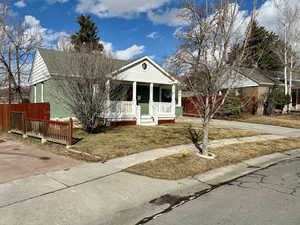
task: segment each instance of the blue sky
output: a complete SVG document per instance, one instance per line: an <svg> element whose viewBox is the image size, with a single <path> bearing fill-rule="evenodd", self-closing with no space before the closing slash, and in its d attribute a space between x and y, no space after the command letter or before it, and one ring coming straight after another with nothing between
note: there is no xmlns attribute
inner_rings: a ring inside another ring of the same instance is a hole
<svg viewBox="0 0 300 225"><path fill-rule="evenodd" d="M28 24L32 26L37 26L41 29L46 40L45 45L48 49L56 46L57 40L63 36L68 36L78 31L79 27L75 19L82 13L90 15L96 23L99 30L99 35L105 46L105 48L117 57L123 59L130 59L146 55L153 57L159 63L163 63L164 58L172 54L176 49L177 41L174 35L174 31L185 24L176 15L179 13L180 1L176 0L23 0L19 1L14 1L12 9L20 17L24 17ZM248 16L247 10L252 7L252 1L247 1L240 7L244 17ZM269 0L258 1L258 8L267 3Z"/></svg>

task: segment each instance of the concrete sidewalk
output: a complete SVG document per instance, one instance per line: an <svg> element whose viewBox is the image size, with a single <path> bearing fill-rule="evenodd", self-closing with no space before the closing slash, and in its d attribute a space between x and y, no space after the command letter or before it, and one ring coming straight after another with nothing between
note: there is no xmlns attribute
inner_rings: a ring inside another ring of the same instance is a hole
<svg viewBox="0 0 300 225"><path fill-rule="evenodd" d="M166 148L162 148L139 153L111 160L105 163L93 163L85 164L67 169L47 173L36 176L33 176L25 179L15 180L11 182L0 185L0 207L6 206L27 200L33 198L84 184L95 181L98 181L117 174L121 173L121 171L131 166L151 160L153 160L173 154L179 153L183 150L187 150L196 151L195 147L191 144L183 145ZM281 138L283 136L269 135L240 138L228 139L212 141L210 145L214 147L222 146L228 144L245 143L260 140L271 140Z"/></svg>
<svg viewBox="0 0 300 225"><path fill-rule="evenodd" d="M73 174L73 179L69 179L67 184L66 180L58 178L58 176L52 173L37 176L0 185L0 225L51 225L55 224L64 225L87 225L114 224L118 225L135 224L141 218L159 211L169 205L155 206L155 207L148 203L151 200L168 193L179 192L184 195L191 190L196 191L207 190L213 185L221 183L252 172L280 161L300 156L300 150L283 153L277 153L250 160L234 165L210 171L204 174L176 181L171 181L155 179L129 174L124 172L120 172L107 176L103 176L78 184L70 184L76 179L76 173ZM92 169L90 173L96 173ZM79 177L84 175L79 173Z"/></svg>

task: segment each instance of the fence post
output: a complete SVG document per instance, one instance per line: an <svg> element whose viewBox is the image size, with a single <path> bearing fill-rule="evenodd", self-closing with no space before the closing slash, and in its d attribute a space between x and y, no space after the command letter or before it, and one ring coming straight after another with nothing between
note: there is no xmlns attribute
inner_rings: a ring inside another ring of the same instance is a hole
<svg viewBox="0 0 300 225"><path fill-rule="evenodd" d="M25 113L21 113L22 117L22 128L23 136L22 134L23 138L27 138L28 137L27 134L26 126L25 115L24 117Z"/></svg>
<svg viewBox="0 0 300 225"><path fill-rule="evenodd" d="M70 148L72 144L73 130L73 122L72 118L70 118L69 123L68 129L69 127L68 133L68 135L67 146L65 147Z"/></svg>

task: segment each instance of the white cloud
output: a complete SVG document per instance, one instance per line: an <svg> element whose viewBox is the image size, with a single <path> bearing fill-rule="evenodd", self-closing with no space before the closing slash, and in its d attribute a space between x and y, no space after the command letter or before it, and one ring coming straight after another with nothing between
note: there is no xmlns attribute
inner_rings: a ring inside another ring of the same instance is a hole
<svg viewBox="0 0 300 225"><path fill-rule="evenodd" d="M149 33L146 37L148 38L155 39L159 37L159 36L158 32L151 32L153 33Z"/></svg>
<svg viewBox="0 0 300 225"><path fill-rule="evenodd" d="M171 9L169 9L164 12L155 12L151 11L147 14L149 19L155 24L164 24L170 26L182 26L187 24L187 22L180 16L183 12L183 9L173 8Z"/></svg>
<svg viewBox="0 0 300 225"><path fill-rule="evenodd" d="M33 16L27 14L24 18L24 23L26 27L26 32L25 32L29 39L30 36L34 36L41 39L43 47L50 48L55 48L59 47L58 42L61 39L69 36L66 32L60 31L62 32L56 32L50 29L46 28L41 25L39 20Z"/></svg>
<svg viewBox="0 0 300 225"><path fill-rule="evenodd" d="M35 27L40 26L40 21L34 17L30 15L26 15L24 18L24 22L31 27Z"/></svg>
<svg viewBox="0 0 300 225"><path fill-rule="evenodd" d="M80 13L91 13L99 17L112 17L131 18L141 13L147 12L151 10L156 9L167 3L172 0L78 0L79 2L76 7L76 11Z"/></svg>
<svg viewBox="0 0 300 225"><path fill-rule="evenodd" d="M46 1L50 4L59 3L65 3L69 1L70 0L48 0Z"/></svg>
<svg viewBox="0 0 300 225"><path fill-rule="evenodd" d="M103 44L105 52L109 55L110 55L118 59L124 60L128 60L133 58L138 55L143 53L144 51L144 47L143 45L139 46L137 45L133 45L130 47L126 49L122 50L114 50L113 45L111 42L106 42L102 41L101 43Z"/></svg>
<svg viewBox="0 0 300 225"><path fill-rule="evenodd" d="M285 12L281 12L275 5L273 0L267 0L257 11L258 14L257 17L259 24L265 27L270 31L272 31L278 34L281 34L283 30L283 24L280 25L281 22L283 22L282 14ZM276 0L277 4L279 5L281 9L290 11L292 12L290 16L294 19L292 13L298 10L299 12L300 8L300 1L298 0ZM298 18L297 24L295 29L300 26L300 21Z"/></svg>
<svg viewBox="0 0 300 225"><path fill-rule="evenodd" d="M102 42L104 41L100 42L103 44L105 52L113 57L114 57L121 60L129 60L143 53L145 48L143 45L139 46L137 45L133 45L127 49L114 51L112 43L108 42Z"/></svg>
<svg viewBox="0 0 300 225"><path fill-rule="evenodd" d="M14 4L16 7L22 8L26 7L26 3L22 0L19 1Z"/></svg>

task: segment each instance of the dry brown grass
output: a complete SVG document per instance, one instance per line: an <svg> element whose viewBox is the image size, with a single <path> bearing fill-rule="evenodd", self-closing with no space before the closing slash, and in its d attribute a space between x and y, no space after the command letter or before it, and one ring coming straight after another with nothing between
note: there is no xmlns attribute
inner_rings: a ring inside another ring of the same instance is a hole
<svg viewBox="0 0 300 225"><path fill-rule="evenodd" d="M293 128L300 128L300 116L298 115L276 115L272 116L245 116L245 118L239 119L237 119L237 121L253 123L264 124L269 125L286 127Z"/></svg>
<svg viewBox="0 0 300 225"><path fill-rule="evenodd" d="M77 136L84 138L72 147L74 149L96 155L104 161L114 158L128 155L153 149L191 143L187 130L188 125L186 124L177 123L173 125L165 126L145 127L147 126L126 126L114 127L105 131L104 133L92 134L87 135L81 131L77 132ZM210 134L209 136L210 140L251 136L259 135L260 133L250 131L246 131L233 128L219 127L214 126L210 128Z"/></svg>
<svg viewBox="0 0 300 225"><path fill-rule="evenodd" d="M194 153L184 156L184 154L177 154L140 164L131 167L125 170L127 172L150 177L162 179L176 180L202 173L212 169L217 168L236 163L252 158L276 152L280 152L296 148L300 148L300 138L292 138L288 139L283 139L246 143L248 144L234 144L216 148L211 148L209 152L215 153L218 157L213 160L209 160L201 158Z"/></svg>
<svg viewBox="0 0 300 225"><path fill-rule="evenodd" d="M88 161L106 161L113 158L120 157L157 148L166 147L191 143L187 130L190 124L186 123L177 123L173 124L153 127L137 126L127 126L113 127L108 129L104 132L96 134L88 134L80 129L76 129L73 136L80 141L72 146L72 148L81 152L86 152L91 154L93 156L80 155L69 152L67 152L65 146L48 142L45 144L40 144L40 139L32 138L23 139L21 135L9 134L1 132L0 137L20 141L26 144L34 146L47 151L70 156L77 159L82 159ZM214 126L210 128L210 140L244 137L259 135L262 133L241 130L233 128ZM192 124L193 128L200 129L200 124ZM95 155L100 158L93 157Z"/></svg>

